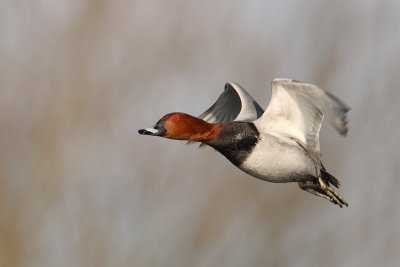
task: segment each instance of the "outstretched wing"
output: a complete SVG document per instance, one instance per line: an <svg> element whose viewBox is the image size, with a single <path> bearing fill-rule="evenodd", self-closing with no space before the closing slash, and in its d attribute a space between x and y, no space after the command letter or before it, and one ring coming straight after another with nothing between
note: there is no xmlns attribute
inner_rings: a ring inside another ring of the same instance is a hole
<svg viewBox="0 0 400 267"><path fill-rule="evenodd" d="M226 123L234 121L251 121L255 120L261 116L264 112L264 111L248 92L244 89L238 84L234 82L230 82L225 84L225 88L223 92L212 106L198 117L210 123Z"/></svg>
<svg viewBox="0 0 400 267"><path fill-rule="evenodd" d="M331 94L314 85L293 80L287 79L274 79L272 82L272 94L270 103L267 109L261 118L255 122L264 131L284 137L294 139L307 149L307 151L319 154L320 149L319 142L319 133L324 115L336 129L340 134L344 135L348 132L346 114L350 109L340 100Z"/></svg>

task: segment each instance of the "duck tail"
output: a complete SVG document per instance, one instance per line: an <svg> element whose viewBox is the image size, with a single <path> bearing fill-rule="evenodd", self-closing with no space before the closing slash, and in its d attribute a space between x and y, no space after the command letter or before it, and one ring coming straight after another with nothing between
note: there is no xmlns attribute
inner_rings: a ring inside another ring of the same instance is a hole
<svg viewBox="0 0 400 267"><path fill-rule="evenodd" d="M326 168L322 168L321 171L321 178L326 182L328 182L328 185L331 184L335 186L337 188L339 188L340 184L339 180L332 175L328 173L325 169Z"/></svg>

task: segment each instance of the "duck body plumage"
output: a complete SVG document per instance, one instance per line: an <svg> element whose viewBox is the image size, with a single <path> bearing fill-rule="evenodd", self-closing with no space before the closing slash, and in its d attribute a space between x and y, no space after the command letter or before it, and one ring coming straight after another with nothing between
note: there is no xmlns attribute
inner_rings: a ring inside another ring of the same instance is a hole
<svg viewBox="0 0 400 267"><path fill-rule="evenodd" d="M297 182L303 190L326 199L339 206L348 205L346 201L329 186L339 187L339 181L326 171L321 161L319 138L319 134L324 115L341 135L346 135L348 129L347 124L346 114L350 109L336 97L314 85L287 79L275 79L272 83L272 96L268 108L264 111L248 92L235 82L226 83L224 91L213 105L197 118L184 113L174 113L168 114L158 121L153 128L139 130L140 134L161 136L172 139L200 142L213 148L223 155L238 168L252 176L269 182L280 183Z"/></svg>

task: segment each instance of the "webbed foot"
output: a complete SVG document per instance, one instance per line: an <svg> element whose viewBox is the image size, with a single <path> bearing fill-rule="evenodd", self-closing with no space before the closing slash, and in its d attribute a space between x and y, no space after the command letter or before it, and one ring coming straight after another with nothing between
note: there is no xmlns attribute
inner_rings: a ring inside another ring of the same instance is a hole
<svg viewBox="0 0 400 267"><path fill-rule="evenodd" d="M348 207L348 203L335 191L325 182L324 183L323 179L319 176L317 181L298 182L299 186L301 189L325 199L326 199L335 204L341 207L344 205Z"/></svg>

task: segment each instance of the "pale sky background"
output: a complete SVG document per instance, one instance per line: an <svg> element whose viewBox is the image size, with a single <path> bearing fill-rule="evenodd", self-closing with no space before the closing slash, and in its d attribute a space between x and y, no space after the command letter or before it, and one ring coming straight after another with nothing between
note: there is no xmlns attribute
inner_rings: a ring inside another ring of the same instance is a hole
<svg viewBox="0 0 400 267"><path fill-rule="evenodd" d="M399 150L400 78L400 1L201 1L92 1L70 0L1 1L0 8L0 266L245 266L400 266L400 193L400 154ZM326 201L301 191L296 184L273 184L255 179L237 169L222 156L211 149L169 140L137 135L137 129L151 126L166 113L178 111L199 115L217 99L227 81L236 81L249 91L264 108L269 101L271 79L285 77L314 83L336 95L353 108L349 113L350 131L344 139L327 123L320 132L324 166L342 182L340 193L349 203L350 207L341 209Z"/></svg>

